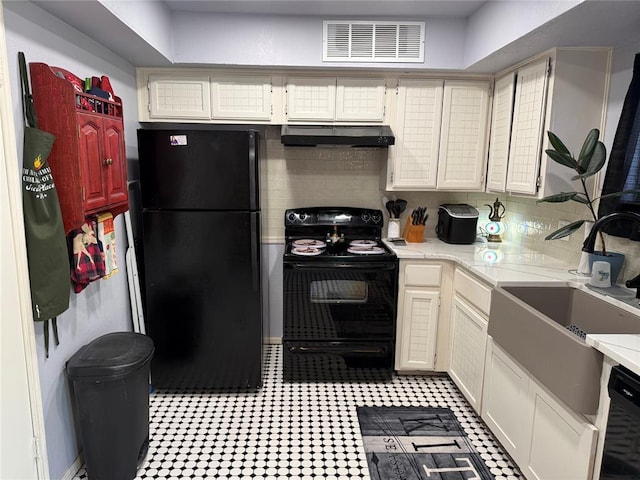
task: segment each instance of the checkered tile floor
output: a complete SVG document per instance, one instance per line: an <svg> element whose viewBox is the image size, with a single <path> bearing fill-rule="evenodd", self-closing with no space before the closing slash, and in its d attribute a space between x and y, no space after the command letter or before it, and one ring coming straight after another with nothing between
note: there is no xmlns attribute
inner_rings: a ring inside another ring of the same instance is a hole
<svg viewBox="0 0 640 480"><path fill-rule="evenodd" d="M370 479L356 413L356 406L427 406L448 407L453 411L476 448L497 480L513 480L523 477L447 376L395 376L392 381L384 383L282 383L282 349L279 344L264 348L264 386L259 392L246 394L217 394L198 391L157 391L150 396L150 447L146 461L135 480L218 479L270 480L275 479ZM86 472L82 467L73 480L88 479Z"/></svg>

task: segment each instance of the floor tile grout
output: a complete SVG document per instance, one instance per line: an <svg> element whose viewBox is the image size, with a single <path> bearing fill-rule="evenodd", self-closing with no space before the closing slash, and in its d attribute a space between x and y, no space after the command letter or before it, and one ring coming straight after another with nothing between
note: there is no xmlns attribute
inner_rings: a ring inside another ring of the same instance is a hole
<svg viewBox="0 0 640 480"><path fill-rule="evenodd" d="M263 387L256 393L216 393L194 390L175 391L158 390L150 396L150 445L146 462L138 472L135 480L220 479L230 480L313 479L370 479L356 412L356 406L419 406L448 407L454 412L474 446L497 480L518 480L524 478L496 440L463 397L451 379L445 375L408 376L399 374L387 383L283 383L282 378L282 350L280 345L264 345ZM83 466L72 480L87 480L87 473Z"/></svg>

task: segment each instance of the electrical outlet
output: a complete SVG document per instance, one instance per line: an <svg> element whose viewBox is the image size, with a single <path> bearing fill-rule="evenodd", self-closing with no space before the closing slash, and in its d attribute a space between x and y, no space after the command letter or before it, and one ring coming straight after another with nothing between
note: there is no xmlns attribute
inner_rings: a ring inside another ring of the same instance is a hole
<svg viewBox="0 0 640 480"><path fill-rule="evenodd" d="M563 227L567 225L572 222L563 220L559 220L558 223L558 229ZM567 242L569 241L569 236L566 236L562 238L558 240L561 240Z"/></svg>

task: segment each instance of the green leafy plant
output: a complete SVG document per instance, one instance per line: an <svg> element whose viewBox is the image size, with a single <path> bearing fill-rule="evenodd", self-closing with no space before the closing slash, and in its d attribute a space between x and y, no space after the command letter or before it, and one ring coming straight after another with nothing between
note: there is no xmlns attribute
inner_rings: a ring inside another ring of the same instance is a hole
<svg viewBox="0 0 640 480"><path fill-rule="evenodd" d="M550 158L558 163L574 170L577 174L573 176L570 180L580 182L582 191L565 192L541 198L537 203L547 202L552 203L558 203L572 201L585 205L590 213L594 222L599 219L594 205L599 199L617 197L630 193L639 193L640 190L626 190L607 194L600 197L591 198L587 186L587 179L598 173L603 167L606 161L606 147L599 139L599 129L592 129L588 134L582 146L579 156L575 158L561 140L551 131L546 132L553 148L545 151ZM564 226L546 236L546 240L559 239L570 235L582 226L585 222L591 220L581 219ZM599 232L603 255L606 255L604 235Z"/></svg>

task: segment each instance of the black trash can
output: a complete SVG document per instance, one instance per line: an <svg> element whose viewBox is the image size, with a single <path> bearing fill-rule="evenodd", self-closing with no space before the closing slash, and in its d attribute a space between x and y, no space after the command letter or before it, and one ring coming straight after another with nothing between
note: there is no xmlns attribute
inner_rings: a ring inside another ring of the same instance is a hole
<svg viewBox="0 0 640 480"><path fill-rule="evenodd" d="M67 374L72 383L76 401L76 415L89 480L133 480L147 453L149 442L149 383L150 361L154 351L153 341L147 336L131 332L116 332L101 336L83 347L71 357L66 366Z"/></svg>

